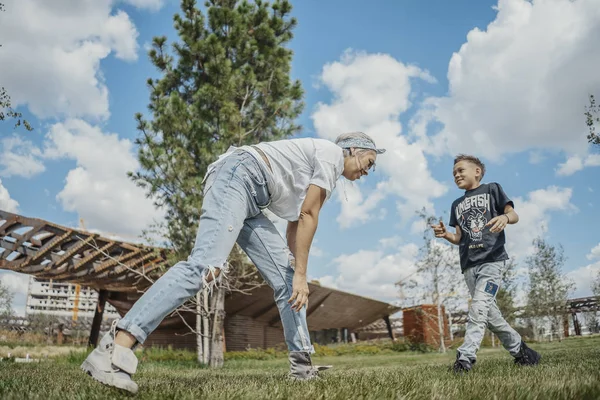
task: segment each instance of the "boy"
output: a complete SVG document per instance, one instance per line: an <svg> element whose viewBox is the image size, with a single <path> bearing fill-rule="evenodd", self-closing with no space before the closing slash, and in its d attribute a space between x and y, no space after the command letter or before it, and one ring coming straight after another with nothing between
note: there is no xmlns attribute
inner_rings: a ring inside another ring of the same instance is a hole
<svg viewBox="0 0 600 400"><path fill-rule="evenodd" d="M537 365L541 356L525 344L518 333L504 320L497 306L495 298L501 281L501 277L508 255L504 248L505 240L504 228L509 224L516 224L520 218L514 210L514 204L507 196L498 183L481 184L481 180L485 173L485 166L477 157L466 155L458 155L454 161L453 175L457 187L465 191L464 195L454 201L452 205L449 225L455 227L456 233L449 232L442 221L437 225L431 225L436 237L445 239L451 243L459 246L461 268L472 299L469 311L464 342L457 352L457 358L452 370L457 373L469 372L476 361L476 354L483 338L486 326L499 338L505 348L515 359L515 364L526 365Z"/></svg>

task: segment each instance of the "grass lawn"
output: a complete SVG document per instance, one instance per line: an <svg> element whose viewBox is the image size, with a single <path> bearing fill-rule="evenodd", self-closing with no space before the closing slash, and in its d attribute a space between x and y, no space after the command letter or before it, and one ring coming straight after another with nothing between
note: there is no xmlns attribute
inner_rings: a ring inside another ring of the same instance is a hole
<svg viewBox="0 0 600 400"><path fill-rule="evenodd" d="M530 346L542 353L542 363L536 367L516 367L511 358L503 349L481 349L477 364L472 372L465 376L455 376L447 370L454 358L454 351L443 354L400 353L379 355L325 357L313 359L317 364L333 364L335 368L322 374L324 379L314 382L287 382L288 363L286 359L260 361L244 360L227 361L224 368L217 370L204 369L188 362L141 362L135 378L140 387L139 393L134 396L100 385L78 369L83 355L76 355L38 363L27 364L0 362L0 399L98 399L121 398L162 399L425 399L600 399L600 337L589 338L571 338L561 342L534 344Z"/></svg>

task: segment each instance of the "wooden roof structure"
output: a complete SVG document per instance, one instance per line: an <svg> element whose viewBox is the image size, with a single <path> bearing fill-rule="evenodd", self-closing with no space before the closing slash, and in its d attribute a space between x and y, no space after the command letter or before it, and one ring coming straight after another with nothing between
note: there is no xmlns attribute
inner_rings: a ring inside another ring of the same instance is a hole
<svg viewBox="0 0 600 400"><path fill-rule="evenodd" d="M48 279L81 284L98 290L103 289L111 291L124 292L141 290L149 284L143 276L158 277L167 267L165 250L111 239L93 233L57 225L41 219L29 218L0 210L0 269L6 269L31 275L41 279Z"/></svg>
<svg viewBox="0 0 600 400"><path fill-rule="evenodd" d="M155 281L168 267L167 250L114 240L97 234L58 225L41 219L29 218L0 210L0 268L31 275L43 279L75 283L110 292L107 299L123 316L149 284L146 276ZM310 291L307 318L311 330L341 328L356 329L399 311L401 308L387 303L318 285L309 282ZM281 324L277 307L273 299L273 292L269 287L264 286L253 290L248 294L234 292L227 296L225 307L226 314L249 316L277 327ZM178 316L163 320L162 327L182 323Z"/></svg>

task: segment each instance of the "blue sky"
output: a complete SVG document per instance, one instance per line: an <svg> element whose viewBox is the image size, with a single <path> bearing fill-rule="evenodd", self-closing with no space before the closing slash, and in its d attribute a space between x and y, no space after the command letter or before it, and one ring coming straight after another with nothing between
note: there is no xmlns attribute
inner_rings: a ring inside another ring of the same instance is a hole
<svg viewBox="0 0 600 400"><path fill-rule="evenodd" d="M293 14L299 21L291 47L294 51L292 76L303 81L306 107L299 121L304 127L302 136L332 138L347 130L364 130L389 151L380 157L376 172L357 184L339 182L336 192L324 209L309 266L309 275L324 284L388 301L398 300L394 282L413 272L421 235L413 212L423 207L446 219L451 202L462 193L452 184L452 156L460 151L480 155L489 169L484 182L499 181L514 200L522 222L507 229L509 253L522 265L537 235L564 247L567 258L565 270L578 286L573 295L590 295L589 280L600 268L600 236L592 229L600 223L598 208L600 149L587 146L583 111L589 93L600 93L600 77L593 67L600 61L600 16L596 1L501 0L497 1L380 1L367 6L365 2L308 0L296 3ZM74 227L83 219L86 228L134 239L145 225L161 215L123 174L137 167L133 142L137 136L133 114L146 111L148 100L146 78L157 75L145 52L153 36L164 35L176 40L171 18L180 5L174 0L81 1L76 8L66 1L9 0L1 18L0 80L35 128L34 132L14 131L9 123L0 124L0 208ZM1 278L20 294L27 288L25 278L4 272ZM17 305L22 308L23 294L17 295ZM32 18L31 7L37 7L38 15Z"/></svg>

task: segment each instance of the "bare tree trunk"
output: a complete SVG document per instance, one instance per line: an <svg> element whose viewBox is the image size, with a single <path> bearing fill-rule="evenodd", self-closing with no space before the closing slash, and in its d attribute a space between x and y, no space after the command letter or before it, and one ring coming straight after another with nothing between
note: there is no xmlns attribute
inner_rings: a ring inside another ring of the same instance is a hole
<svg viewBox="0 0 600 400"><path fill-rule="evenodd" d="M201 291L198 291L196 295L196 326L197 352L197 359L198 363L203 363L204 359L203 345L202 324L202 298Z"/></svg>
<svg viewBox="0 0 600 400"><path fill-rule="evenodd" d="M210 349L210 360L209 365L214 368L223 366L223 328L225 313L224 308L225 288L221 287L215 287L212 299L213 320Z"/></svg>
<svg viewBox="0 0 600 400"><path fill-rule="evenodd" d="M440 299L438 294L437 311L438 309L438 326L440 341L440 352L445 354L446 350L444 340L444 331L443 316Z"/></svg>
<svg viewBox="0 0 600 400"><path fill-rule="evenodd" d="M441 305L441 295L439 292L439 284L438 286L439 278L437 265L434 270L434 293L436 300L437 304L437 308L438 330L440 343L439 346L439 351L444 354L446 351L444 340L444 330L443 315Z"/></svg>
<svg viewBox="0 0 600 400"><path fill-rule="evenodd" d="M208 313L209 309L208 288L204 286L202 297L203 310L202 317L202 328L203 346L203 356L202 363L207 365L209 360L209 320Z"/></svg>

